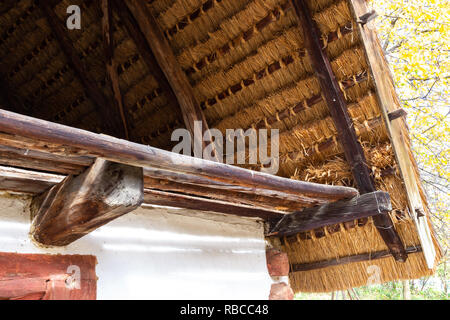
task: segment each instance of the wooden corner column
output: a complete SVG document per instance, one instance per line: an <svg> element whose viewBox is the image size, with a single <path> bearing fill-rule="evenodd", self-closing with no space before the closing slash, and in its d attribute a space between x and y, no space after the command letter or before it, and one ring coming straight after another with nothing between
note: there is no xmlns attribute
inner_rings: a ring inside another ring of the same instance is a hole
<svg viewBox="0 0 450 320"><path fill-rule="evenodd" d="M32 237L39 243L50 246L65 246L114 219L139 207L143 201L143 168L135 167L116 163L101 159L97 159L93 165L80 175L76 176L69 175L64 180L33 200L31 211L33 219L31 230Z"/></svg>
<svg viewBox="0 0 450 320"><path fill-rule="evenodd" d="M361 194L369 193L376 191L375 184L368 167L362 147L359 142L356 133L353 122L347 109L347 105L338 83L332 70L330 61L322 45L320 33L315 23L305 0L292 0L304 32L305 45L314 68L327 104L329 111L338 132L338 138L344 150L345 157L351 168L353 176ZM389 216L385 214L380 214L373 217L374 222L377 229L390 251L397 261L406 261L407 255L403 244Z"/></svg>

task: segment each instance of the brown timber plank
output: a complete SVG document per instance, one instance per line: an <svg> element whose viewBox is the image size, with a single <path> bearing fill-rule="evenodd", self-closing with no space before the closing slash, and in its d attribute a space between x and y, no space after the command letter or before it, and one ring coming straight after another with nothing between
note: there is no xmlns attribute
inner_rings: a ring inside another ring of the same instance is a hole
<svg viewBox="0 0 450 320"><path fill-rule="evenodd" d="M116 134L123 137L124 135L117 122L118 118L110 115L116 115L118 111L113 109L108 106L108 101L97 84L88 74L86 67L80 59L69 37L68 37L61 21L53 10L50 3L46 1L40 1L39 4L60 46L81 82L88 95L100 110L100 114L107 120L103 122L104 130L110 134Z"/></svg>
<svg viewBox="0 0 450 320"><path fill-rule="evenodd" d="M45 191L56 184L60 182L64 179L64 176L45 173L13 168L0 166L0 190L7 191L22 193L39 194Z"/></svg>
<svg viewBox="0 0 450 320"><path fill-rule="evenodd" d="M422 201L421 192L418 186L420 179L415 169L416 165L412 154L408 147L410 144L410 139L406 122L404 117L395 121L390 121L390 114L398 112L400 105L388 64L385 58L380 44L371 22L363 25L358 24L357 30L363 44L371 75L375 83L377 98L382 112L385 125L390 136L395 156L399 165L399 169L406 191L411 215L417 227L422 248L429 268L433 269L435 265L436 250L435 244L433 240L428 222L428 217L417 215L417 212L425 212L426 204ZM348 0L349 6L355 20L369 11L364 0Z"/></svg>
<svg viewBox="0 0 450 320"><path fill-rule="evenodd" d="M354 197L358 194L357 190L348 187L324 185L294 180L248 170L226 164L186 156L108 136L93 133L21 115L0 109L0 132L10 134L4 140L16 140L21 141L22 136L27 142L26 146L30 149L47 152L54 150L66 154L72 150L76 156L80 154L103 158L108 160L140 167L152 167L180 173L186 173L201 176L206 176L213 180L246 187L263 189L319 199L337 200Z"/></svg>
<svg viewBox="0 0 450 320"><path fill-rule="evenodd" d="M328 267L341 265L353 263L358 262L371 261L385 258L392 257L392 254L387 249L382 251L353 255L345 257L341 257L336 259L324 260L315 262L300 264L292 264L289 272L295 272L308 271L326 268ZM412 246L405 249L407 254L417 253L422 252L421 246Z"/></svg>
<svg viewBox="0 0 450 320"><path fill-rule="evenodd" d="M221 201L197 197L150 189L144 189L144 204L154 205L174 207L194 210L207 211L219 213L231 214L241 216L260 218L266 220L274 218L280 219L283 215L282 212L238 204L234 204Z"/></svg>
<svg viewBox="0 0 450 320"><path fill-rule="evenodd" d="M339 224L345 222L353 221L362 218L384 214L392 210L389 194L381 191L375 191L377 192L367 193L348 200L343 200L305 209L301 211L285 215L268 234L270 236L291 236L298 233L320 228L326 226Z"/></svg>
<svg viewBox="0 0 450 320"><path fill-rule="evenodd" d="M98 158L93 165L82 174L75 177L69 175L61 182L50 189L46 194L38 197L40 204L35 203L31 208L36 211L32 212L33 220L30 234L38 242L45 245L60 246L65 246L118 217L135 209L140 206L143 200L143 181L142 168L134 167L111 162Z"/></svg>
<svg viewBox="0 0 450 320"><path fill-rule="evenodd" d="M260 207L272 210L275 209L279 211L288 211L290 212L303 209L306 206L310 206L313 204L306 204L301 202L289 201L272 197L262 196L264 195L250 194L227 190L222 190L208 187L189 184L185 184L167 180L144 177L144 183L145 187L168 192L173 192L210 198L224 201L235 204L242 204Z"/></svg>
<svg viewBox="0 0 450 320"><path fill-rule="evenodd" d="M347 110L347 105L341 90L331 67L330 61L323 47L319 31L310 13L307 3L303 0L293 0L295 9L303 29L306 48L310 57L331 115L338 132L338 139L344 150L345 157L352 169L352 173L359 190L362 194L376 191L375 184L366 162L363 150L357 138L353 122ZM389 249L397 261L406 261L407 257L403 244L389 216L387 215L378 215L373 218L378 231Z"/></svg>

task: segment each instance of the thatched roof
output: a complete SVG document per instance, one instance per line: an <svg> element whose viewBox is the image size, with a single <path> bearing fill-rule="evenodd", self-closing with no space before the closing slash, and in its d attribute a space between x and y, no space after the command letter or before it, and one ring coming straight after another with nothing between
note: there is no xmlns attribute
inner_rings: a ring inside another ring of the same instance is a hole
<svg viewBox="0 0 450 320"><path fill-rule="evenodd" d="M155 0L148 3L188 79L210 127L224 131L228 128L276 128L280 130L280 176L320 183L355 187L351 171L337 139L337 132L304 44L303 34L290 0ZM103 115L90 99L60 48L43 14L34 0L21 0L10 7L0 7L0 78L5 83L2 103L8 102L11 110L44 119L96 132L100 131ZM390 216L406 247L420 246L418 232L409 212L407 195L391 142L390 134L383 121L383 113L376 95L377 89L369 70L369 65L348 0L308 0L309 8L320 30L334 73L341 87L359 139L364 149L378 189L389 192L394 210ZM113 18L116 60L130 133L130 140L164 149L171 150L170 136L173 130L183 126L183 120L177 104L169 103L168 96L144 62L118 16L114 13ZM312 231L281 240L281 246L288 253L291 264L307 263L385 250L386 246L370 219ZM410 253L406 263L397 262L391 257L373 261L359 262L307 271L292 272L290 276L292 286L297 291L331 291L365 284L370 276L367 267L374 264L380 267L382 281L420 277L431 274L422 252ZM66 6L80 4L82 12L82 28L69 33L78 55L88 67L88 72L108 97L114 96L106 81L102 42L101 14L97 1L56 1L55 11L62 21L66 17ZM415 167L417 184L426 203ZM436 262L441 257L436 241ZM260 168L249 166L253 171Z"/></svg>

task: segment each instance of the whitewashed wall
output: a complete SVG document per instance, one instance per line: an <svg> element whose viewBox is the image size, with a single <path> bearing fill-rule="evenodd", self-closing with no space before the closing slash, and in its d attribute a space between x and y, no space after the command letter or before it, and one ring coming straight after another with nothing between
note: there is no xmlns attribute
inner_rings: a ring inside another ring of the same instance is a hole
<svg viewBox="0 0 450 320"><path fill-rule="evenodd" d="M118 219L64 248L50 249L40 248L31 242L28 234L30 226L28 206L28 199L0 194L0 252L67 254L94 254L98 260L96 271L99 278L97 295L99 299L267 299L270 291L271 280L267 272L262 224L254 220L235 217L201 213L191 211L161 208L141 208Z"/></svg>

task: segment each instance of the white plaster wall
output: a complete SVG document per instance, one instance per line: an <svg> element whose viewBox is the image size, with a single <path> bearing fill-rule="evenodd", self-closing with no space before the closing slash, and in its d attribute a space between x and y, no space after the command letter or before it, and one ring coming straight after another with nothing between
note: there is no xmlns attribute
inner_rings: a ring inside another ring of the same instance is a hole
<svg viewBox="0 0 450 320"><path fill-rule="evenodd" d="M98 299L268 299L272 281L267 272L262 224L255 220L183 210L160 208L141 208L118 219L64 248L48 249L38 247L31 242L28 234L30 225L27 199L0 195L0 252L36 253L87 254L95 255L99 261L96 270L98 278Z"/></svg>

